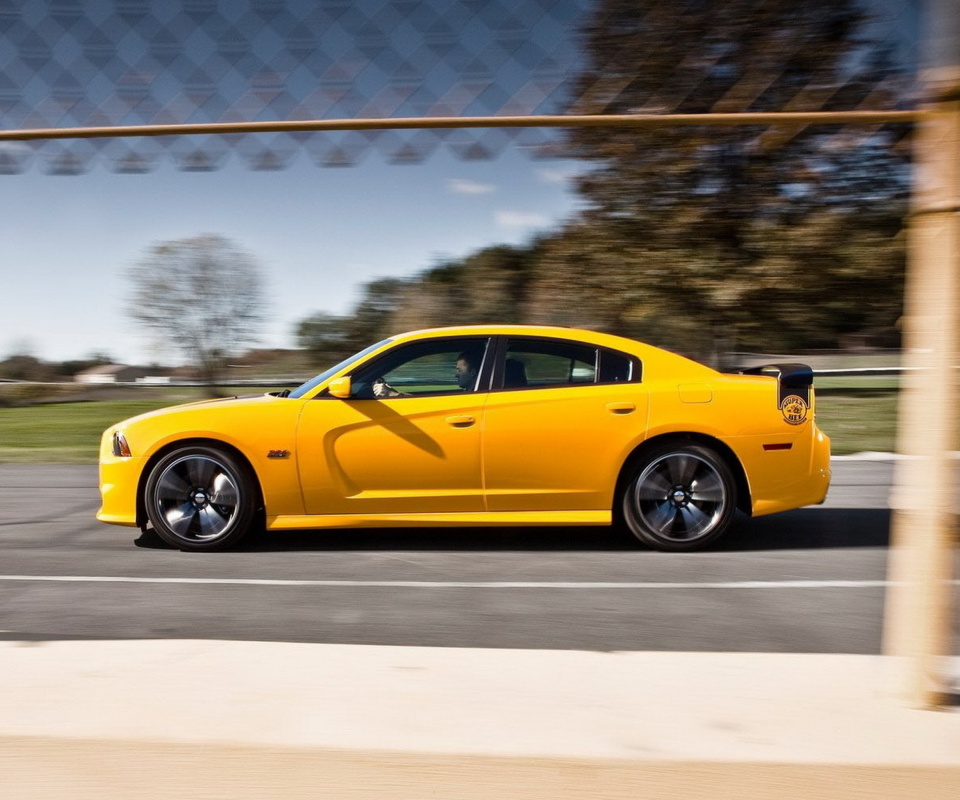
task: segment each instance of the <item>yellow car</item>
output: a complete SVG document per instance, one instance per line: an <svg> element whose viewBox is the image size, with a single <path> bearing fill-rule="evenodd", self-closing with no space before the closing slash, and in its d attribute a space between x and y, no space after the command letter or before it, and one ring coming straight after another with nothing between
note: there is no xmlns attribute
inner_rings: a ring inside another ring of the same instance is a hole
<svg viewBox="0 0 960 800"><path fill-rule="evenodd" d="M182 550L214 550L233 545L257 525L272 530L360 527L516 525L625 525L642 543L661 550L692 550L712 542L727 529L737 510L757 516L823 502L830 481L829 440L816 426L812 371L803 364L775 365L727 375L658 348L616 336L564 328L521 326L472 326L411 332L378 342L290 392L193 403L144 414L110 427L103 435L100 452L101 521L152 530Z"/></svg>

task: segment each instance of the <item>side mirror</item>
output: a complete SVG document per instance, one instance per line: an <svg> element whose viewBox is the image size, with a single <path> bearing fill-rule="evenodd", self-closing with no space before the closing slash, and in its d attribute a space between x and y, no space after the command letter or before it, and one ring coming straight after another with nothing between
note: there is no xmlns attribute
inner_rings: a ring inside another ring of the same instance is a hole
<svg viewBox="0 0 960 800"><path fill-rule="evenodd" d="M352 390L350 377L342 377L331 382L328 387L328 391L331 396L342 399L350 399Z"/></svg>

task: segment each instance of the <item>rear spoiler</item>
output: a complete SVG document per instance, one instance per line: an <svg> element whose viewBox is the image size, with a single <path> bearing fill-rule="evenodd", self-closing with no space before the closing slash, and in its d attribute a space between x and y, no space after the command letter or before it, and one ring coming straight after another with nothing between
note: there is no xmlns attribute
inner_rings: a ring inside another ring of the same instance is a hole
<svg viewBox="0 0 960 800"><path fill-rule="evenodd" d="M735 370L735 374L750 375L764 375L777 378L779 387L778 398L778 404L782 406L784 400L791 396L799 396L808 407L810 402L810 391L814 381L814 374L812 369L809 365L801 363L783 363L766 365Z"/></svg>

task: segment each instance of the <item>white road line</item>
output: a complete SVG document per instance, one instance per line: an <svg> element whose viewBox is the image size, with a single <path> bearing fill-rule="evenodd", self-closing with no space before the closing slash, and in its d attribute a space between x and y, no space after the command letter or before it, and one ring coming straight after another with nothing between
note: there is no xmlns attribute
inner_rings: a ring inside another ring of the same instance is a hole
<svg viewBox="0 0 960 800"><path fill-rule="evenodd" d="M465 589L613 589L618 590L685 589L735 589L739 590L770 589L823 589L836 588L845 589L884 588L892 586L893 582L882 580L801 580L767 581L689 582L589 582L523 581L414 581L392 580L316 580L150 577L112 576L53 576L31 575L0 575L0 582L116 583L149 584L221 585L338 588ZM960 585L960 580L952 580L950 585Z"/></svg>

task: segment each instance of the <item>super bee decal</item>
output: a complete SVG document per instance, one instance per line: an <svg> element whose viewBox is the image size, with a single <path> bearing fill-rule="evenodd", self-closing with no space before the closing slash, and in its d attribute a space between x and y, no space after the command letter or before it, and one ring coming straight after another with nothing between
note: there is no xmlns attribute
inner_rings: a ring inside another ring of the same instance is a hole
<svg viewBox="0 0 960 800"><path fill-rule="evenodd" d="M794 426L803 424L806 420L808 414L809 408L808 402L802 397L796 394L792 394L785 397L780 404L780 409L785 422Z"/></svg>

